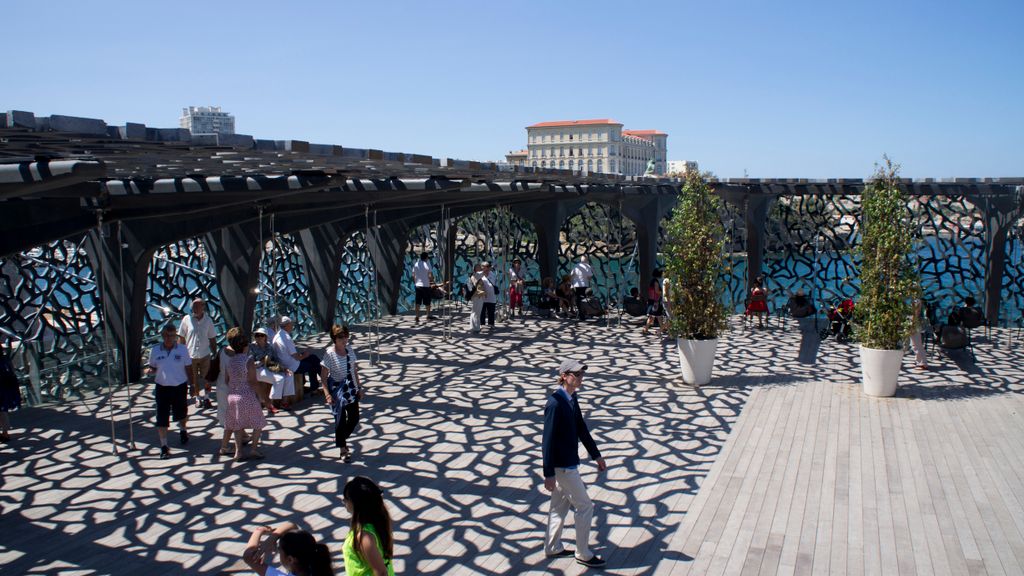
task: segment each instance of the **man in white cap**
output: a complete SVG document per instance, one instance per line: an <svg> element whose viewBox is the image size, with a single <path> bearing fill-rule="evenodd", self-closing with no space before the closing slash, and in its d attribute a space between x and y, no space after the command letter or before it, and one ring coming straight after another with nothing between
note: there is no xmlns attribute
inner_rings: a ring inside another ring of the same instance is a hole
<svg viewBox="0 0 1024 576"><path fill-rule="evenodd" d="M206 380L206 374L209 370L212 355L216 349L216 334L214 325L210 316L206 312L206 302L201 298L196 298L192 303L191 314L185 316L181 321L178 328L179 341L187 347L191 360L192 381L191 392L197 407L211 408L212 404L209 397L211 390L210 384Z"/></svg>
<svg viewBox="0 0 1024 576"><path fill-rule="evenodd" d="M576 359L564 359L558 368L559 388L549 396L545 409L545 415L542 450L543 458L544 488L551 492L551 498L545 540L545 554L550 558L574 556L578 564L590 567L604 567L605 561L590 550L589 543L593 506L579 472L578 444L582 442L588 453L595 460L599 472L606 470L607 466L590 433L579 406L576 392L580 389L586 366ZM562 530L570 506L575 509L576 551L565 549L561 541Z"/></svg>
<svg viewBox="0 0 1024 576"><path fill-rule="evenodd" d="M274 338L273 345L278 359L285 368L295 374L308 374L308 379L314 393L320 389L319 384L320 361L319 357L307 351L299 352L290 336L294 328L293 320L287 316L283 316L280 320L280 329Z"/></svg>
<svg viewBox="0 0 1024 576"><path fill-rule="evenodd" d="M170 453L167 443L167 435L171 413L179 424L180 444L187 444L189 437L186 430L188 416L187 391L193 382L192 361L186 346L178 342L176 330L172 323L168 323L161 330L162 342L151 350L145 373L149 375L154 375L156 384L156 424L161 447L160 452L160 459L169 459Z"/></svg>

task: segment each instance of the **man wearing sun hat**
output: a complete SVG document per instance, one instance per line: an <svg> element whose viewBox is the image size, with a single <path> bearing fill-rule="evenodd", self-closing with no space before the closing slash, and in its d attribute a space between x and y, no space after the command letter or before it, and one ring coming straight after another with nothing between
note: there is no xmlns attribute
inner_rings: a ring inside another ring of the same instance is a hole
<svg viewBox="0 0 1024 576"><path fill-rule="evenodd" d="M558 368L558 388L549 396L545 409L543 440L543 468L545 489L552 492L545 538L545 554L550 558L575 556L577 563L590 567L603 567L606 561L592 553L589 547L589 537L593 512L593 506L579 472L578 444L582 442L588 453L595 460L599 472L606 470L607 466L590 433L578 403L577 392L581 387L586 366L576 359L563 359ZM562 531L570 506L575 509L576 552L566 549L561 542Z"/></svg>

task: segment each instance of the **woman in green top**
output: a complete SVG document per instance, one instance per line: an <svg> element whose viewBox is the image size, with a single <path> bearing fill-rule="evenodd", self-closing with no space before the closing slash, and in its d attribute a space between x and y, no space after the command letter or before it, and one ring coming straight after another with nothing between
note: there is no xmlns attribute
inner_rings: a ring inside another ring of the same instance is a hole
<svg viewBox="0 0 1024 576"><path fill-rule="evenodd" d="M393 543L391 519L384 502L382 490L371 480L358 475L344 486L343 497L346 508L352 516L351 529L346 538L343 549L346 576L394 576L393 559Z"/></svg>

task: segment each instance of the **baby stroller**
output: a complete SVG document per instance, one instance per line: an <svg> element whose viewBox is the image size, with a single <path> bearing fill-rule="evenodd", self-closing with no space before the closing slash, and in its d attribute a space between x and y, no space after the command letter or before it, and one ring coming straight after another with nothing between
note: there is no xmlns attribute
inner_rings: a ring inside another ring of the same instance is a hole
<svg viewBox="0 0 1024 576"><path fill-rule="evenodd" d="M828 324L820 333L820 337L823 341L830 335L834 336L837 342L842 343L849 342L852 336L852 330L851 323L853 315L854 305L853 300L848 298L843 300L836 300L826 313Z"/></svg>

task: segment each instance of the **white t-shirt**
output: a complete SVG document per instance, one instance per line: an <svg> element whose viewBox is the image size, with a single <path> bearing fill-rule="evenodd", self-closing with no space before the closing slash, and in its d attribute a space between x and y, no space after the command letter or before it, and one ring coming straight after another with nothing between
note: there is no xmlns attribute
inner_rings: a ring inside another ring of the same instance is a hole
<svg viewBox="0 0 1024 576"><path fill-rule="evenodd" d="M508 270L510 284L514 286L517 281L525 281L525 272L521 269L518 271L513 267Z"/></svg>
<svg viewBox="0 0 1024 576"><path fill-rule="evenodd" d="M191 313L183 318L178 328L178 335L185 340L188 351L192 358L203 358L211 355L210 342L210 338L216 338L216 334L214 326L209 314L204 314L203 319L197 320Z"/></svg>
<svg viewBox="0 0 1024 576"><path fill-rule="evenodd" d="M275 352L280 363L287 369L294 372L299 366L299 360L295 359L293 355L297 353L297 349L289 334L285 329L281 329L274 338L273 345Z"/></svg>
<svg viewBox="0 0 1024 576"><path fill-rule="evenodd" d="M431 266L429 262L430 261L420 260L413 266L412 275L413 273L414 283L416 287L430 287L430 278Z"/></svg>
<svg viewBox="0 0 1024 576"><path fill-rule="evenodd" d="M593 268L588 264L590 263L578 262L574 267L571 274L571 286L574 288L585 288L589 286L590 278L594 275Z"/></svg>
<svg viewBox="0 0 1024 576"><path fill-rule="evenodd" d="M485 292L484 300L483 298L484 303L496 303L496 291L491 276L488 274L482 275L480 280Z"/></svg>
<svg viewBox="0 0 1024 576"><path fill-rule="evenodd" d="M148 364L157 370L155 377L156 384L166 386L176 386L188 382L187 367L192 365L192 360L186 347L178 342L170 351L161 344L154 347L151 351Z"/></svg>

